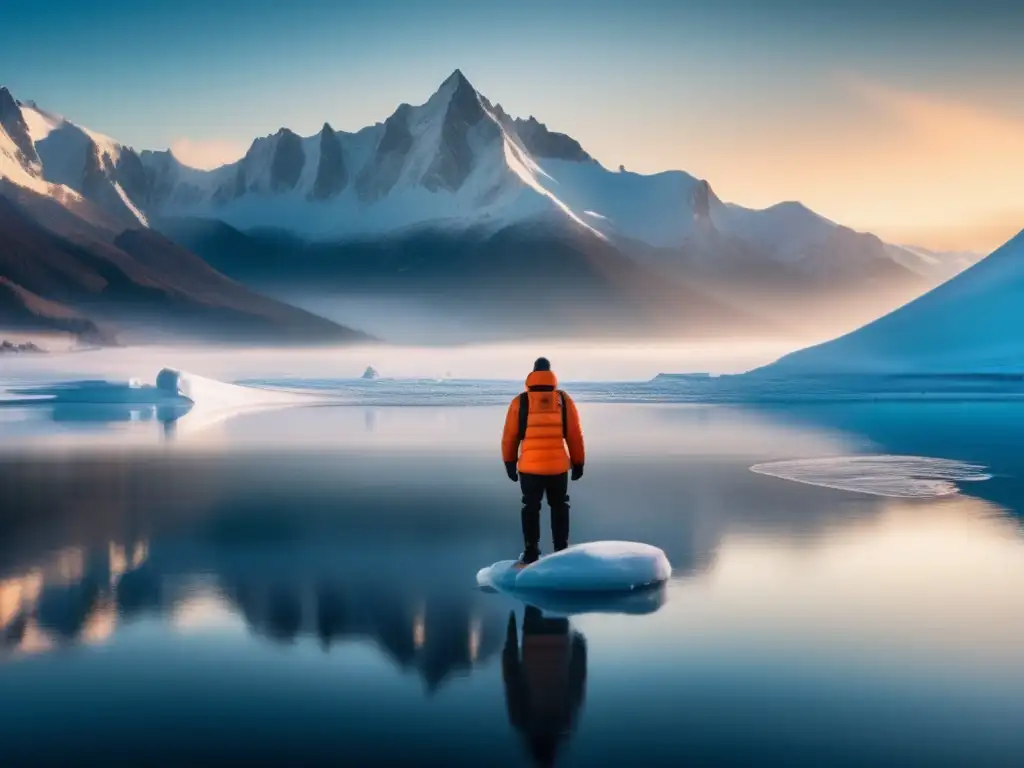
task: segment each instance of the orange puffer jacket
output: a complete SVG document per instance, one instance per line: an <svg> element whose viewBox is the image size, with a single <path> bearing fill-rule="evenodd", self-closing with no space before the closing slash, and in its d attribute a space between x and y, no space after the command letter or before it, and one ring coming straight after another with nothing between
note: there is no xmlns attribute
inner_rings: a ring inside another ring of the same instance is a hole
<svg viewBox="0 0 1024 768"><path fill-rule="evenodd" d="M558 390L557 378L552 371L533 371L526 379L529 406L525 436L520 447L519 423L520 413L520 396L515 398L508 409L502 439L502 453L504 462L518 462L518 469L522 474L555 475L566 473L573 465L583 465L585 460L584 444L578 411L572 399L565 393ZM563 431L563 400L566 420Z"/></svg>

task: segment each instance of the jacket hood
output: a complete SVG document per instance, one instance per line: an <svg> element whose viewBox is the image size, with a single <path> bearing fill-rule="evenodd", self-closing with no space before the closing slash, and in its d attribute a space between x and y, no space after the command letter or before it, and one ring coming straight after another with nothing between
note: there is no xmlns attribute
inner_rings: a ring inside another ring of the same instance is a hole
<svg viewBox="0 0 1024 768"><path fill-rule="evenodd" d="M558 384L558 380L553 371L533 371L527 377L525 382L528 389L534 387L543 386L557 388Z"/></svg>

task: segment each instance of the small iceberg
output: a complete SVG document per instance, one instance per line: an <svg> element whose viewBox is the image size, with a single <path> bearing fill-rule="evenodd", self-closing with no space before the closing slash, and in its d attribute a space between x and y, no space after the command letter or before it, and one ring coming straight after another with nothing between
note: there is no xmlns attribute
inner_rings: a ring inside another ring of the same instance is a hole
<svg viewBox="0 0 1024 768"><path fill-rule="evenodd" d="M617 541L600 541L580 544L542 558L535 563L522 568L516 568L516 560L501 561L480 570L477 575L477 585L515 594L540 593L572 593L575 598L587 593L625 593L650 588L663 583L671 576L671 566L664 552L659 548L641 543Z"/></svg>
<svg viewBox="0 0 1024 768"><path fill-rule="evenodd" d="M157 420L174 428L175 434L180 434L179 424L184 424L187 431L196 431L249 411L306 405L325 400L311 394L232 384L202 377L172 368L159 370L153 385L134 377L124 381L86 380L67 381L9 390L0 399L3 408L50 408L54 420L65 421L106 423Z"/></svg>
<svg viewBox="0 0 1024 768"><path fill-rule="evenodd" d="M362 375L360 379L367 380L374 380L379 378L379 374L377 370L371 366L368 366Z"/></svg>
<svg viewBox="0 0 1024 768"><path fill-rule="evenodd" d="M992 478L984 466L946 459L915 456L883 455L862 455L790 460L761 463L749 468L753 472L785 480L822 487L893 498L933 498L953 495L959 493L958 483L987 481Z"/></svg>

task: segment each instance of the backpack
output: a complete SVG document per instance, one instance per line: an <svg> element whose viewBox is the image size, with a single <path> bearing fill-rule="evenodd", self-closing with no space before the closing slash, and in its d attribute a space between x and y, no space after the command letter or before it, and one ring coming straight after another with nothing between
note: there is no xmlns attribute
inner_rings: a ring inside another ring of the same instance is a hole
<svg viewBox="0 0 1024 768"><path fill-rule="evenodd" d="M525 439L529 410L529 391L521 393L519 397L519 415L518 419L519 433L519 439L520 443ZM556 390L561 404L562 428L563 438L567 439L568 432L567 423L567 412L566 397L565 393L560 390Z"/></svg>

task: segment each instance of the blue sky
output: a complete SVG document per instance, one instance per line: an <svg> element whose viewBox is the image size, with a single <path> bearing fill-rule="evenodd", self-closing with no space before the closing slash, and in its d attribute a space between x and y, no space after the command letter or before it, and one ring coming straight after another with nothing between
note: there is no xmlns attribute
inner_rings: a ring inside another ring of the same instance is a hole
<svg viewBox="0 0 1024 768"><path fill-rule="evenodd" d="M255 136L269 134L284 125L308 135L328 121L338 129L355 129L387 117L401 101L420 103L458 66L484 94L518 116L533 114L553 128L571 134L604 164L648 172L678 167L708 179L724 199L757 206L794 198L841 222L903 238L986 247L1024 225L1024 146L1015 158L1017 128L1024 132L1024 3L938 0L833 0L579 1L391 0L338 2L233 0L94 0L36 2L5 0L0 31L0 82L24 98L139 148L174 148L206 164L239 156ZM968 184L988 191L965 200Z"/></svg>

